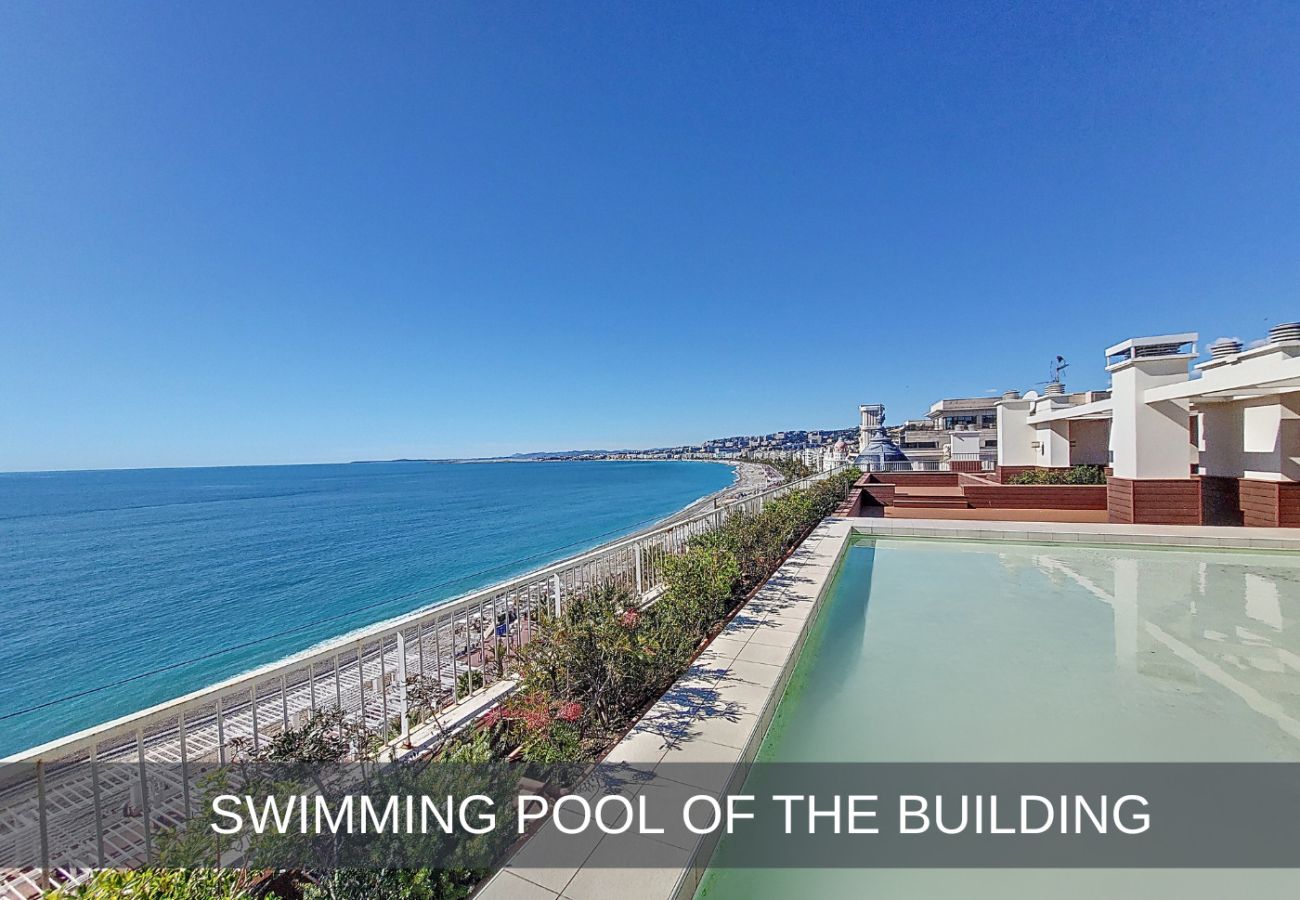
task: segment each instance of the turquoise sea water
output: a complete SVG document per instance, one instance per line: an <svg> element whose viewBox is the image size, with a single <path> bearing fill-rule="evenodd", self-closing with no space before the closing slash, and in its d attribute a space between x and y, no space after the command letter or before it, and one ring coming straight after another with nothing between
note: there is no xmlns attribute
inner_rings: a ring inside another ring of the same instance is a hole
<svg viewBox="0 0 1300 900"><path fill-rule="evenodd" d="M732 468L706 462L408 463L0 474L0 716L167 665L215 654L164 673L0 721L0 755L17 751L204 686L365 625L444 599L588 548L658 519L731 483ZM218 651L257 641L233 652Z"/></svg>

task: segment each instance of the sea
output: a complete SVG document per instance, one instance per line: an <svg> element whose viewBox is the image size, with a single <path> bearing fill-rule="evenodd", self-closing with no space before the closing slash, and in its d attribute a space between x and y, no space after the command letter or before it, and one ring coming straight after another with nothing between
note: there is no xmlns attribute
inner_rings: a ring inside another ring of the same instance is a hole
<svg viewBox="0 0 1300 900"><path fill-rule="evenodd" d="M554 462L400 462L289 466L163 469L0 474L0 757L162 702L373 623L432 604L576 553L649 525L732 483L733 468L715 463L676 461L558 461Z"/></svg>

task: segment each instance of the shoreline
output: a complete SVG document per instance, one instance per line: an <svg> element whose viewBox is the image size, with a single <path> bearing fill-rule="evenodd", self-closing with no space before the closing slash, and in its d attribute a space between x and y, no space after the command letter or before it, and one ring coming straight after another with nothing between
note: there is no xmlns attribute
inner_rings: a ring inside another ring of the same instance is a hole
<svg viewBox="0 0 1300 900"><path fill-rule="evenodd" d="M592 546L540 564L534 568L543 569L555 565L570 557L585 554L608 544L618 543L657 531L692 517L706 510L767 490L785 481L776 470L765 464L725 460L685 460L689 462L720 463L734 467L735 472L732 484L720 490L701 497L673 513L644 526L610 538ZM309 653L338 642L400 620L413 614L431 610L483 589L478 587L416 609L355 628L336 636L322 640L300 652ZM278 665L281 661L253 668L235 677L241 677L262 667ZM520 576L507 576L506 582Z"/></svg>
<svg viewBox="0 0 1300 900"><path fill-rule="evenodd" d="M330 647L343 646L406 620L433 612L438 608L493 589L495 585L487 585L343 632L271 661L246 668L233 675L215 680L202 687L46 741L0 758L7 762L12 762L66 743L80 740L91 734L119 728L135 720L144 719L169 707L188 702L196 697L254 680L263 674L292 665L294 661L309 658ZM634 541L642 535L662 530L727 501L741 500L780 484L785 480L767 464L723 460L698 460L702 462L720 462L735 467L735 478L727 487L700 498L666 517L641 528L634 529L589 548L541 564L528 572L543 571L562 564L573 556L580 556L606 547ZM505 584L522 577L514 574L498 584Z"/></svg>

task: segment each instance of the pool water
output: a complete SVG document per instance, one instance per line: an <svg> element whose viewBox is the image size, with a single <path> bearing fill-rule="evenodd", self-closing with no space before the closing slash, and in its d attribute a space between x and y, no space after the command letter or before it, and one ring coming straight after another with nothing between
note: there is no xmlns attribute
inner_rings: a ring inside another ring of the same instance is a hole
<svg viewBox="0 0 1300 900"><path fill-rule="evenodd" d="M1299 761L1300 757L1300 558L1295 554L856 538L846 552L758 755L760 762L953 762ZM709 870L697 896L712 900L808 897L1143 897L1300 896L1300 871L1152 870L715 870Z"/></svg>

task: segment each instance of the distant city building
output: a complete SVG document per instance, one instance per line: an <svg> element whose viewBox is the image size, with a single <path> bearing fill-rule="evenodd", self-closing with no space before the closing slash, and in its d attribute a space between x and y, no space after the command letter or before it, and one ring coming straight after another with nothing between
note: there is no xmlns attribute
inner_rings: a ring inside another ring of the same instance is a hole
<svg viewBox="0 0 1300 900"><path fill-rule="evenodd" d="M875 404L860 406L861 419L858 452L855 463L861 469L879 471L891 469L910 469L910 459L894 442L885 425L884 405Z"/></svg>
<svg viewBox="0 0 1300 900"><path fill-rule="evenodd" d="M901 463L912 462L915 468L934 468L949 460L991 461L996 457L997 439L997 409L995 398L951 398L938 401L932 405L926 418L908 420L899 426L888 428L884 425L884 407L878 403L859 406L861 418L858 455L865 463L869 447L874 447L873 457L896 468L907 468ZM895 451L902 453L902 458L895 457Z"/></svg>

